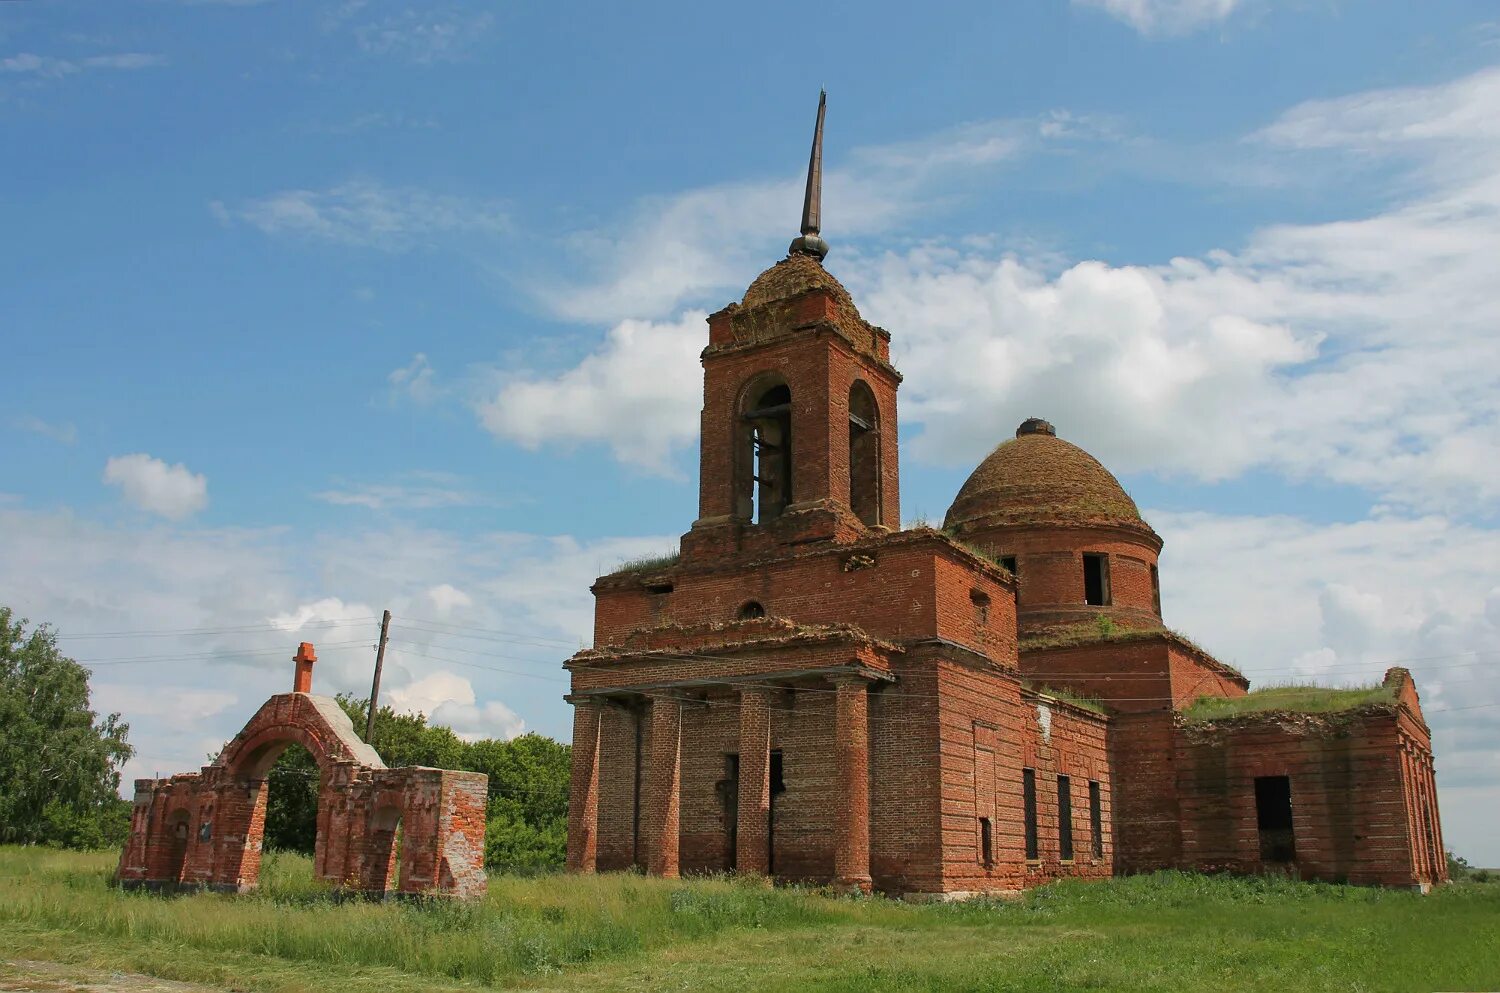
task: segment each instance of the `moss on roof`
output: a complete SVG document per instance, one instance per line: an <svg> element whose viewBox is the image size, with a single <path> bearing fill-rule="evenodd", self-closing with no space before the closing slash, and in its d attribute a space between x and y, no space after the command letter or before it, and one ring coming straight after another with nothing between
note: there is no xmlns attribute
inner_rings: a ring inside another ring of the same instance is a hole
<svg viewBox="0 0 1500 993"><path fill-rule="evenodd" d="M1054 627L1019 638L1018 647L1021 651L1066 648L1102 642L1129 642L1165 636L1173 636L1195 648L1199 647L1164 626L1129 628L1101 624L1096 621L1085 621L1074 624Z"/></svg>
<svg viewBox="0 0 1500 993"><path fill-rule="evenodd" d="M1078 695L1070 691L1028 681L1022 681L1025 687L1035 692L1104 716L1108 716L1108 711L1103 703L1097 699Z"/></svg>
<svg viewBox="0 0 1500 993"><path fill-rule="evenodd" d="M614 576L632 573L642 573L659 571L671 568L680 561L680 552L672 551L655 555L642 556L624 561L614 570L606 575Z"/></svg>
<svg viewBox="0 0 1500 993"><path fill-rule="evenodd" d="M763 272L751 283L742 300L741 307L752 308L774 301L786 300L813 289L821 288L831 291L841 304L854 308L852 297L837 279L825 269L821 262L808 255L794 254L778 262Z"/></svg>
<svg viewBox="0 0 1500 993"><path fill-rule="evenodd" d="M1105 643L1126 643L1157 638L1165 638L1199 655L1228 674L1240 679L1244 678L1242 673L1234 666L1220 660L1189 638L1174 630L1163 626L1137 627L1124 627L1116 625L1108 615L1102 615L1095 620L1054 627L1020 637L1018 641L1018 650L1022 652L1068 648Z"/></svg>
<svg viewBox="0 0 1500 993"><path fill-rule="evenodd" d="M1372 707L1394 706L1397 696L1392 687L1378 685L1348 688L1293 685L1272 686L1257 690L1240 697L1201 697L1182 711L1183 718L1190 723L1201 723L1259 714L1322 714L1351 711Z"/></svg>
<svg viewBox="0 0 1500 993"><path fill-rule="evenodd" d="M945 518L945 527L964 532L998 526L1027 524L1118 525L1146 526L1134 502L1107 468L1082 449L1050 433L1035 431L1003 442L976 468L960 490Z"/></svg>

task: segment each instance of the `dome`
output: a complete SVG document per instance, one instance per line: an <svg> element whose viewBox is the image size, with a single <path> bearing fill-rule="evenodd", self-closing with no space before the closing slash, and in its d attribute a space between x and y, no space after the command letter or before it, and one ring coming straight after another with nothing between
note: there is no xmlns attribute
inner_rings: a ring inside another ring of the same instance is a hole
<svg viewBox="0 0 1500 993"><path fill-rule="evenodd" d="M1021 424L1014 438L999 445L968 478L946 515L945 526L963 533L1010 525L1122 525L1149 530L1135 504L1116 479L1104 466L1082 449L1058 437L1051 423L1032 417Z"/></svg>
<svg viewBox="0 0 1500 993"><path fill-rule="evenodd" d="M815 257L804 254L792 254L763 272L752 282L743 299L741 306L747 309L782 300L787 300L813 289L824 289L831 292L841 305L857 312L848 291L831 275Z"/></svg>

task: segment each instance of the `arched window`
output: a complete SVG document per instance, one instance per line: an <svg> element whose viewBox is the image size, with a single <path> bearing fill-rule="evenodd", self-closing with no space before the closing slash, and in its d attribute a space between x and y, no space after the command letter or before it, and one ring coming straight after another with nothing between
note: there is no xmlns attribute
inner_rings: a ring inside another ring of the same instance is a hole
<svg viewBox="0 0 1500 993"><path fill-rule="evenodd" d="M775 379L763 379L746 391L738 427L739 438L736 459L737 516L761 525L778 517L792 501L791 393L788 385Z"/></svg>
<svg viewBox="0 0 1500 993"><path fill-rule="evenodd" d="M849 425L849 483L850 505L856 516L868 526L881 524L881 497L879 414L875 399L868 385L862 381L857 381L851 386L848 403Z"/></svg>
<svg viewBox="0 0 1500 993"><path fill-rule="evenodd" d="M761 603L757 601L749 601L740 608L738 615L739 619L746 620L765 618L766 614L765 609Z"/></svg>

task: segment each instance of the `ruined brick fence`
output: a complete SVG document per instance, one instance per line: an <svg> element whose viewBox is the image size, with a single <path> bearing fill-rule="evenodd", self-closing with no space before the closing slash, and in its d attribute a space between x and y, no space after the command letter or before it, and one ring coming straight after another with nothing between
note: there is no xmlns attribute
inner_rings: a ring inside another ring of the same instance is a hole
<svg viewBox="0 0 1500 993"><path fill-rule="evenodd" d="M115 877L123 887L160 889L203 888L225 891L253 890L259 877L268 791L266 776L278 756L292 743L305 747L315 759L320 775L314 867L316 877L341 889L380 897L393 889L402 894L438 894L470 899L485 893L483 858L488 777L479 773L420 767L388 769L374 749L359 738L335 698L310 694L313 645L301 644L293 692L271 696L211 765L166 779L136 779L131 828Z"/></svg>

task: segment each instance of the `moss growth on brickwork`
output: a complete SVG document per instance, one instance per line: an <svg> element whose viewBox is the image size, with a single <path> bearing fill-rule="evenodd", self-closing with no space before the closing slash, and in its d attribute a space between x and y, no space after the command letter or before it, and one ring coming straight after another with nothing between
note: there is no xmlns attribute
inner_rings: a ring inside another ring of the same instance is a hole
<svg viewBox="0 0 1500 993"><path fill-rule="evenodd" d="M1046 685L1024 681L1023 685L1037 693L1054 698L1060 701L1104 716L1108 716L1108 710L1102 702L1095 698L1081 696L1067 690L1059 689Z"/></svg>
<svg viewBox="0 0 1500 993"><path fill-rule="evenodd" d="M1191 724L1258 714L1319 714L1343 712L1376 706L1390 706L1396 702L1395 692L1389 687L1378 685L1349 688L1322 687L1311 685L1286 685L1265 687L1240 697L1201 697L1181 713Z"/></svg>
<svg viewBox="0 0 1500 993"><path fill-rule="evenodd" d="M1021 637L1017 645L1021 651L1077 647L1102 642L1133 642L1165 636L1175 636L1184 642L1188 641L1166 627L1126 628L1111 624L1105 625L1095 621L1086 621L1075 624L1051 628L1039 633Z"/></svg>
<svg viewBox="0 0 1500 993"><path fill-rule="evenodd" d="M647 555L623 561L610 575L620 575L632 573L644 573L664 570L674 566L680 561L680 552L673 551L656 555Z"/></svg>

